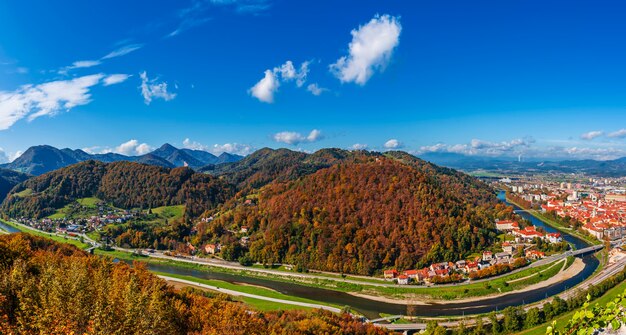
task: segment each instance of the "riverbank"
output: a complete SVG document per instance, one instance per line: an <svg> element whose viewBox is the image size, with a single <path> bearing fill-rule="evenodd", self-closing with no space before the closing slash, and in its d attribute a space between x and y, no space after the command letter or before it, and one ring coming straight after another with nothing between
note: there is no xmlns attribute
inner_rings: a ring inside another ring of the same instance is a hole
<svg viewBox="0 0 626 335"><path fill-rule="evenodd" d="M485 299L493 298L504 295L502 293L513 294L531 291L541 288L544 288L572 277L583 271L585 265L578 257L568 268L566 260L556 262L548 268L529 276L509 281L509 286L515 282L524 282L538 276L549 278L532 284L528 284L520 288L509 291L477 296L469 298L455 299L453 303L471 303L478 302ZM421 305L442 304L449 303L449 300L440 300L426 299L422 296L417 296L410 298L399 299L382 296L371 295L363 293L351 292L352 295L368 299L389 303L400 303L410 305ZM559 269L556 273L550 270Z"/></svg>

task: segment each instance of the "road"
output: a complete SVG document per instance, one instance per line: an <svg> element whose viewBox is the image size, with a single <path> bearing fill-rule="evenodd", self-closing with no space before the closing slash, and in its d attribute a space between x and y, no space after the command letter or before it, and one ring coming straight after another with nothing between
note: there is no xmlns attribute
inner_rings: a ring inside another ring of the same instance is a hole
<svg viewBox="0 0 626 335"><path fill-rule="evenodd" d="M294 301L281 299L268 297L247 293L237 291L199 283L182 279L167 276L159 275L158 277L170 282L176 282L211 290L213 291L220 292L233 296L247 297L262 300L285 304L305 307L317 309L322 309L337 313L341 313L341 309L337 308L319 304L310 303Z"/></svg>

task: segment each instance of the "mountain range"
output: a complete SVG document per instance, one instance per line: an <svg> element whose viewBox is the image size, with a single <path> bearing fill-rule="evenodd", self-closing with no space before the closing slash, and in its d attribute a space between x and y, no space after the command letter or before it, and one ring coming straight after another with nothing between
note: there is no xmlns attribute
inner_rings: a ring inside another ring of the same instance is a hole
<svg viewBox="0 0 626 335"><path fill-rule="evenodd" d="M626 157L610 160L594 160L590 159L580 160L540 160L536 159L521 161L517 158L494 157L480 156L471 156L454 153L425 153L417 156L435 164L469 172L480 170L503 173L547 173L551 172L564 173L584 173L588 175L602 177L621 177L626 176Z"/></svg>
<svg viewBox="0 0 626 335"><path fill-rule="evenodd" d="M33 175L39 175L77 163L89 160L94 160L108 163L122 161L128 161L171 168L175 167L188 166L194 168L199 168L208 165L234 162L244 158L236 154L223 153L217 156L203 150L180 149L166 143L159 148L149 153L138 156L128 156L116 153L91 154L79 149L60 149L47 145L32 146L19 157L10 163L0 165L0 168L12 170Z"/></svg>
<svg viewBox="0 0 626 335"><path fill-rule="evenodd" d="M152 152L138 156L128 156L117 153L90 154L80 149L60 149L47 145L41 145L30 147L19 157L12 162L0 165L0 168L37 176L57 169L88 160L94 160L106 163L128 161L170 168L188 166L197 171L217 175L227 175L233 184L246 184L253 187L258 187L277 177L281 178L328 166L331 161L345 158L347 150L335 149L320 150L310 155L286 149L260 149L246 157L224 152L218 156L206 151L175 147L167 143ZM469 172L480 170L501 173L533 173L540 172L583 173L594 176L605 177L619 177L626 176L626 157L613 160L534 160L521 161L513 157L474 156L452 153L426 153L417 155L421 159L439 165Z"/></svg>

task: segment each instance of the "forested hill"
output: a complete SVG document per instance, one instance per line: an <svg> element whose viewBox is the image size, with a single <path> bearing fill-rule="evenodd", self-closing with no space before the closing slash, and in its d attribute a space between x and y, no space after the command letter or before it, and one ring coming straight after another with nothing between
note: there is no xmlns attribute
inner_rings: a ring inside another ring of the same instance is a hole
<svg viewBox="0 0 626 335"><path fill-rule="evenodd" d="M32 176L27 174L6 169L0 169L0 201L2 201L11 190L18 184L26 180Z"/></svg>
<svg viewBox="0 0 626 335"><path fill-rule="evenodd" d="M384 155L375 153L361 161L336 164L292 181L274 182L261 189L253 205L244 201L230 201L224 210L214 221L200 226L201 239L208 241L218 239L224 231L239 231L239 226L246 225L250 233L249 255L253 260L269 264L280 262L299 265L298 267L350 273L368 274L385 267L410 268L430 261L453 260L486 247L494 237L493 224L495 218L509 216L512 212L501 204L487 185L459 172L430 164L405 153L395 152Z"/></svg>
<svg viewBox="0 0 626 335"><path fill-rule="evenodd" d="M176 241L190 240L197 248L209 243L222 243L224 256L231 261L245 256L262 263L290 263L305 268L351 273L370 274L388 266L405 269L423 265L432 261L455 260L484 249L495 237L493 220L510 216L512 211L498 202L493 191L485 184L474 178L451 169L439 167L403 152L389 152L383 153L326 149L310 154L286 150L263 149L238 162L224 165L212 171L213 175L194 171L188 168L167 168L128 162L103 163L95 161L83 162L32 178L16 186L2 204L2 214L7 216L40 218L53 214L58 209L80 198L96 197L121 208L149 208L185 204L186 219L192 220L197 234L190 236L177 236ZM127 234L138 238L123 240L130 247L163 246L176 247L175 243L167 242L148 225L136 225L111 232L113 238ZM205 218L211 216L214 220L199 220L203 213Z"/></svg>
<svg viewBox="0 0 626 335"><path fill-rule="evenodd" d="M55 210L79 198L96 197L111 203L115 206L128 209L137 207L144 208L184 204L186 205L186 214L192 217L196 217L206 210L211 209L234 195L234 188L215 177L200 173L184 167L172 169L130 162L103 163L96 161L86 161L32 178L16 186L2 204L2 213L12 217L24 217L40 218L52 214Z"/></svg>
<svg viewBox="0 0 626 335"><path fill-rule="evenodd" d="M262 148L239 161L226 164L209 165L199 170L201 171L222 177L244 190L250 190L261 187L271 182L281 182L295 179L341 162L362 161L369 157L380 156L380 153L372 153L365 151L351 151L333 148L323 149L311 154L285 149L278 149Z"/></svg>

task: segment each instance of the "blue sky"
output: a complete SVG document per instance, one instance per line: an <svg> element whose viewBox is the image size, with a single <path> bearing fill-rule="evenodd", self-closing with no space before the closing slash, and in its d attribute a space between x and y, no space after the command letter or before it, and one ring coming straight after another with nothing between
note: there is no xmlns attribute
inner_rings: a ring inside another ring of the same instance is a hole
<svg viewBox="0 0 626 335"><path fill-rule="evenodd" d="M626 23L622 16L626 7L620 1L333 1L209 0L161 2L159 1L16 1L0 3L0 148L0 160L9 160L30 146L40 144L86 149L92 152L116 151L127 154L140 154L167 142L177 146L244 154L265 146L312 151L321 147L364 148L375 150L401 149L417 153L433 151L511 157L519 155L554 158L614 158L626 155Z"/></svg>

